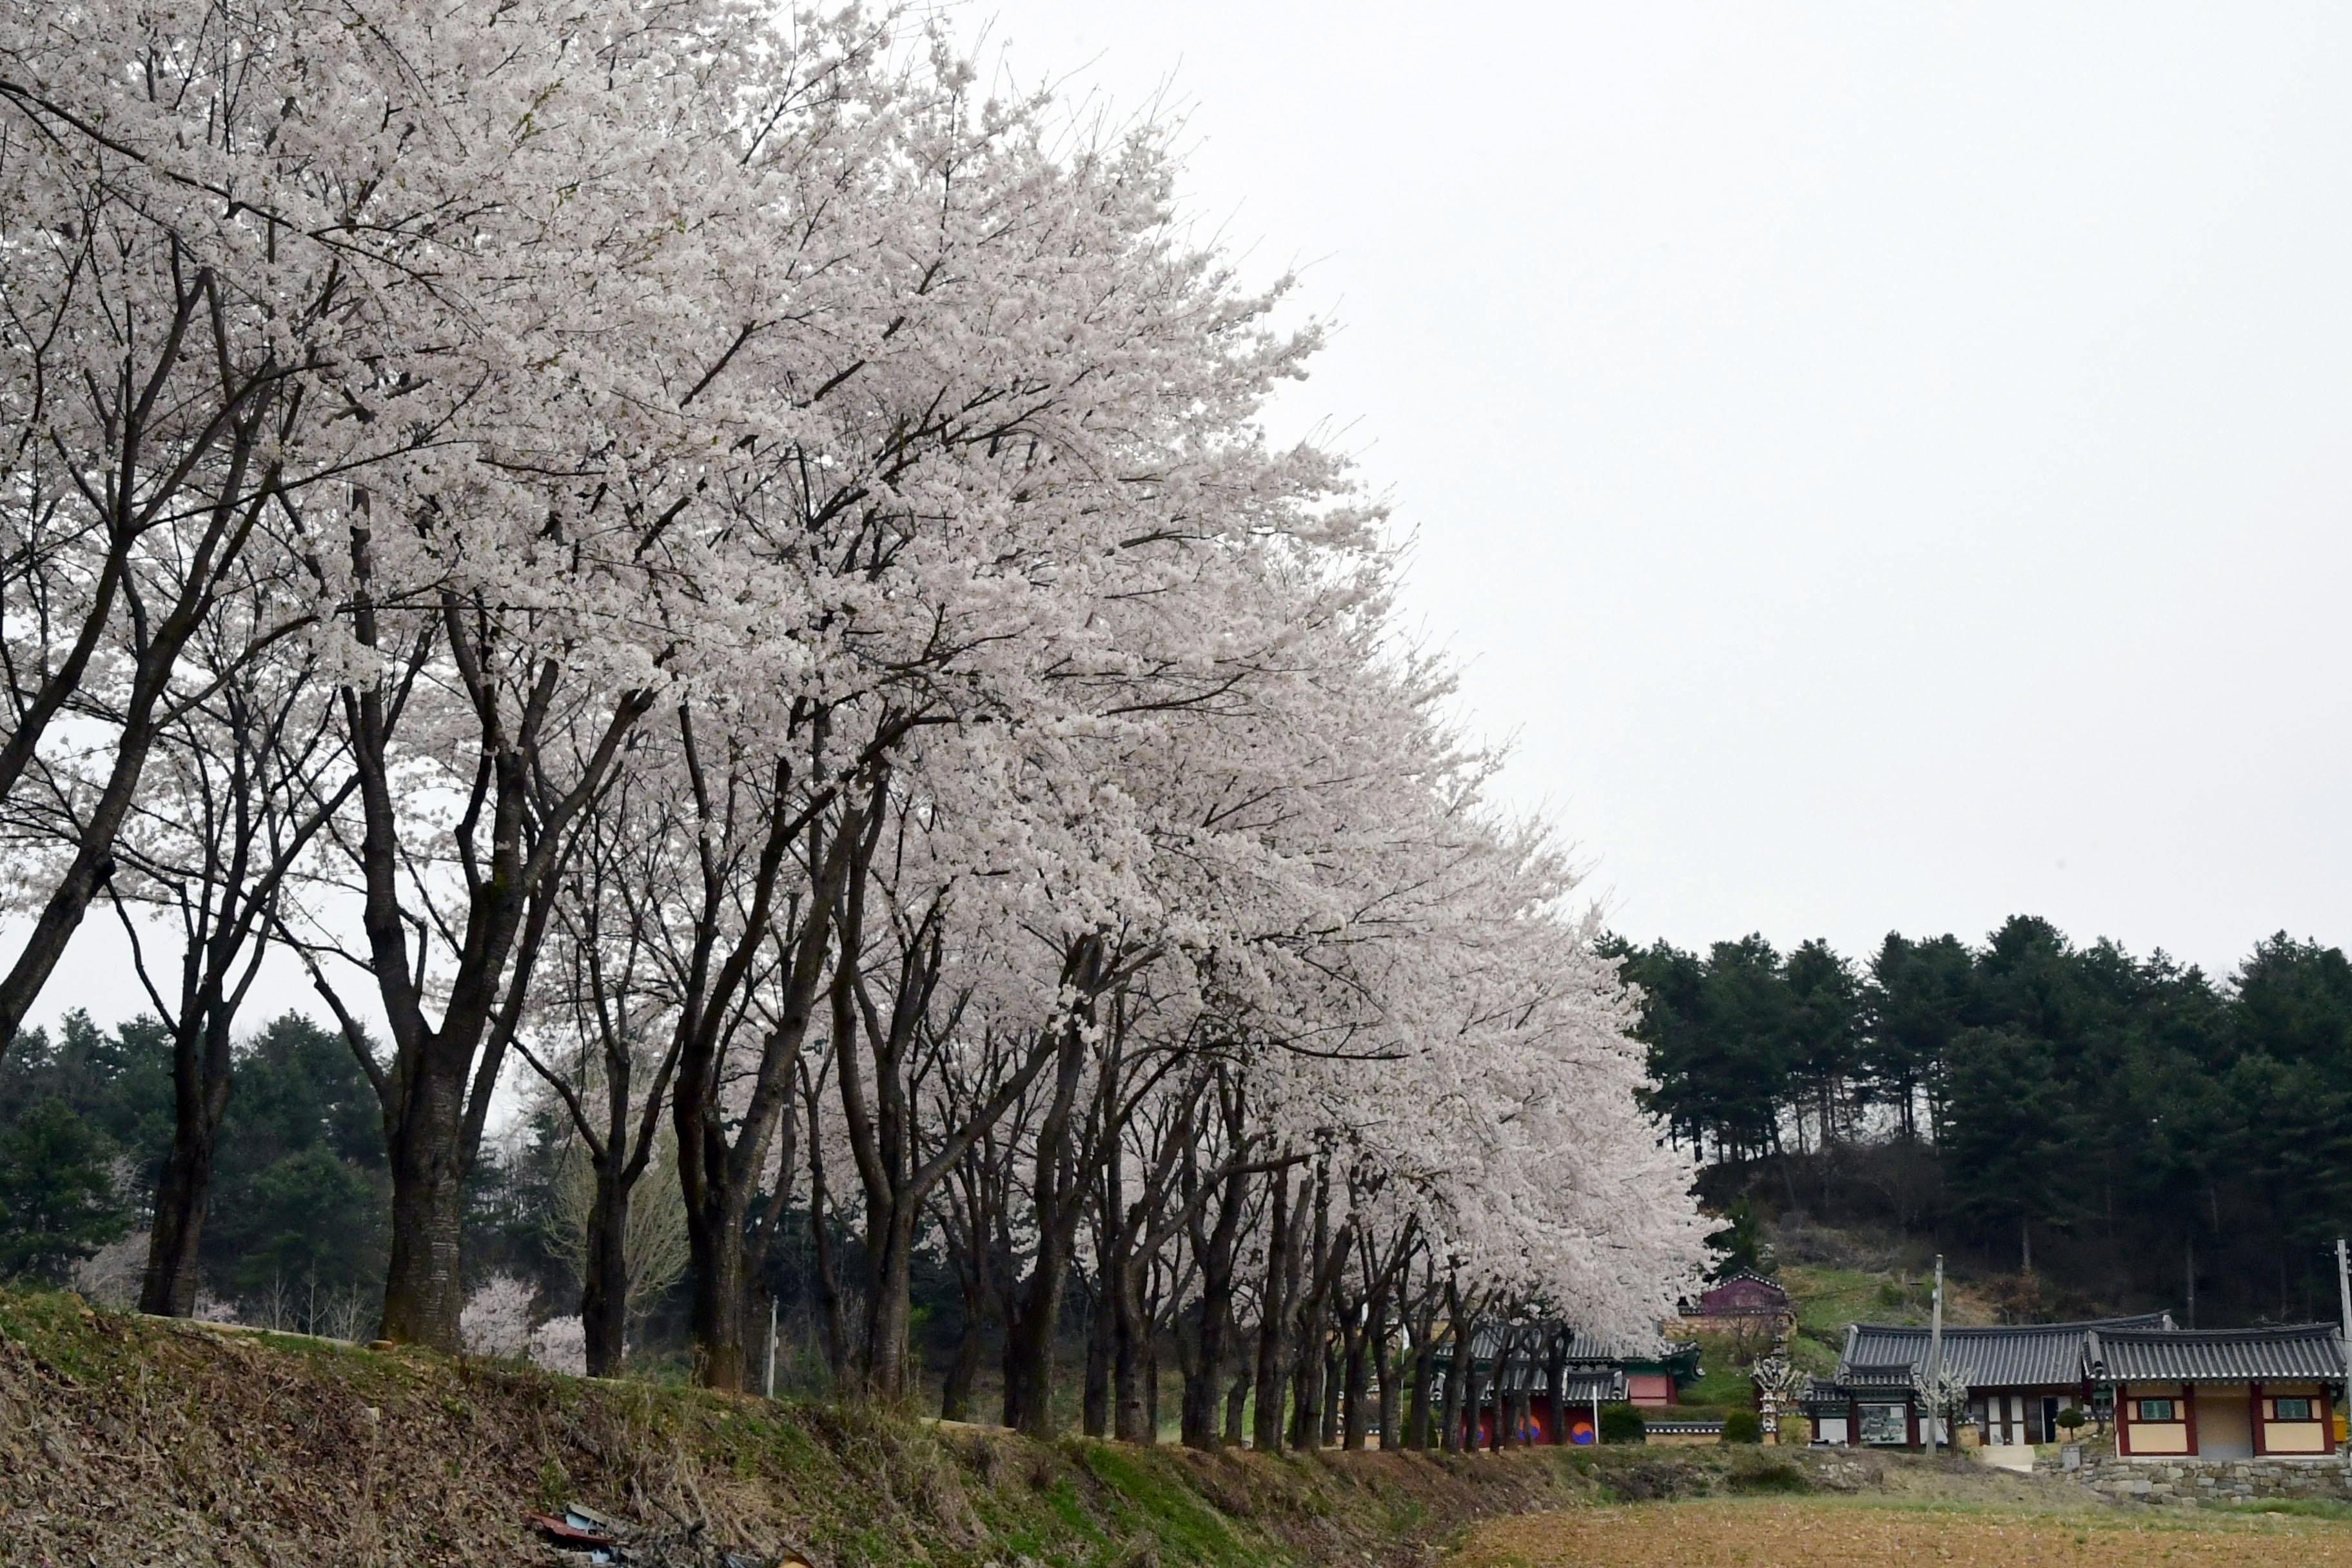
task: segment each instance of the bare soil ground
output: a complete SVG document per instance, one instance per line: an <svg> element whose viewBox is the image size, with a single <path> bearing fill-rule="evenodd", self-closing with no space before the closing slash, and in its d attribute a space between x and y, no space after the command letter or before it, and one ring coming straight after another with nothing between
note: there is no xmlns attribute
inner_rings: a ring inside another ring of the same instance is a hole
<svg viewBox="0 0 2352 1568"><path fill-rule="evenodd" d="M2116 1568L2200 1568L2203 1565L2293 1563L2305 1568L2352 1565L2352 1522L2285 1514L2112 1509L2095 1504L1979 1505L1916 1497L1811 1497L1788 1500L1724 1499L1586 1508L1524 1515L1488 1522L1473 1531L1452 1568L1535 1568L1638 1563L1646 1568L1751 1568L1801 1563L1816 1568L1871 1568L1890 1563L1935 1563L1940 1568L2071 1568L2076 1564Z"/></svg>

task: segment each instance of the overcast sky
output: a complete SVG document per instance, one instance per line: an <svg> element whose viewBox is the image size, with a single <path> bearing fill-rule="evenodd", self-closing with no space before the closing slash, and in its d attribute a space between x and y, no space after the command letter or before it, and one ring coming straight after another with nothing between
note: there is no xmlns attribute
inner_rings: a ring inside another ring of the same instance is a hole
<svg viewBox="0 0 2352 1568"><path fill-rule="evenodd" d="M971 0L948 13L994 70L1133 113L1163 98L1185 116L1192 208L1263 278L1300 266L1302 305L1343 323L1316 375L1279 412L1290 430L1328 419L1418 540L1408 598L1416 624L1465 665L1467 721L1518 745L1506 789L1578 843L1617 930L1694 946L1758 930L1785 946L1817 934L1859 957L1889 929L1977 938L2017 910L2227 971L2269 931L2352 943L2352 7L1996 8L1352 4ZM142 1009L113 917L97 907L37 1016L84 1004L105 1021ZM252 1000L255 1014L316 1005L297 970L278 963Z"/></svg>
<svg viewBox="0 0 2352 1568"><path fill-rule="evenodd" d="M1866 951L1890 928L1977 937L2015 910L2226 970L2271 930L2352 942L2352 829L2347 820L2352 384L2352 10L2317 6L1875 7L1234 3L1107 6L1097 0L980 0L956 15L993 64L1133 110L1164 88L1186 114L1192 206L1263 274L1301 263L1304 300L1344 327L1284 421L1328 416L1419 541L1409 587L1413 616L1465 663L1471 721L1518 741L1507 790L1580 843L1618 930L1695 945L1751 931Z"/></svg>

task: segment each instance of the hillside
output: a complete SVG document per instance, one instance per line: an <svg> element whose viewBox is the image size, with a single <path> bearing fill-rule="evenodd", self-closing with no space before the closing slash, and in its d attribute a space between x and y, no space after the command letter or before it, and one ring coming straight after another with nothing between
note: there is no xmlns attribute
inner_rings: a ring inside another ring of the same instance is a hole
<svg viewBox="0 0 2352 1568"><path fill-rule="evenodd" d="M1770 1261L1767 1269L1789 1292L1799 1317L1789 1352L1801 1369L1826 1376L1835 1368L1849 1322L1927 1323L1932 1309L1933 1255L1923 1244L1864 1228L1835 1228L1805 1222L1765 1224ZM1681 1394L1685 1405L1715 1413L1753 1405L1749 1371L1758 1356L1773 1348L1766 1338L1699 1332L1704 1376ZM1977 1280L1948 1268L1946 1279L1946 1321L1953 1327L2048 1315L2021 1301L2012 1279Z"/></svg>

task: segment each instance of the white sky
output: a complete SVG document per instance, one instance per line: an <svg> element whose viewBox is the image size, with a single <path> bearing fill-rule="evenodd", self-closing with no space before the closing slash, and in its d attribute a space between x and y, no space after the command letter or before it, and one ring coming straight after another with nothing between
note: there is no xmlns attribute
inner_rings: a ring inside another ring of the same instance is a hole
<svg viewBox="0 0 2352 1568"><path fill-rule="evenodd" d="M1064 0L974 0L957 21L1016 76L1139 109L1164 87L1186 115L1193 205L1259 272L1304 264L1304 300L1344 329L1286 416L1329 416L1418 538L1411 609L1465 665L1472 722L1519 741L1507 788L1580 843L1618 929L1694 945L1758 929L1785 944L1815 934L1859 954L1891 928L1977 937L2016 910L2227 970L2271 930L2352 942L2345 590L2352 584L2352 10L2317 6L1418 5L1217 0L1145 7Z"/></svg>
<svg viewBox="0 0 2352 1568"><path fill-rule="evenodd" d="M2351 668L2352 507L2352 9L2309 6L1569 5L970 0L949 13L994 67L1132 113L1164 92L1186 114L1192 205L1263 277L1302 265L1304 303L1344 326L1283 422L1330 421L1419 540L1408 602L1421 626L1464 661L1469 721L1518 743L1506 788L1578 842L1618 930L1696 945L1759 929L1784 945L1817 934L1860 957L1889 929L1978 936L2017 910L2227 970L2271 930L2352 943ZM37 1016L81 1004L109 1021L142 1009L111 913L96 908ZM251 1007L320 1009L292 965L278 965Z"/></svg>

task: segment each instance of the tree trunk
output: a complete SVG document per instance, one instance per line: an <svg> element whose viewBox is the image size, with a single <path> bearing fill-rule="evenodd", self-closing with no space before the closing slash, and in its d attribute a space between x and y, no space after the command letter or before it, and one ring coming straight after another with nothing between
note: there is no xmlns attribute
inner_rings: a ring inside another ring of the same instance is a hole
<svg viewBox="0 0 2352 1568"><path fill-rule="evenodd" d="M983 1324L968 1308L965 1323L942 1384L941 1419L960 1422L969 1420L973 1387L982 1356Z"/></svg>
<svg viewBox="0 0 2352 1568"><path fill-rule="evenodd" d="M1223 1442L1226 1447L1239 1448L1244 1442L1244 1420L1251 1381L1245 1371L1232 1377L1224 1399L1224 1421Z"/></svg>
<svg viewBox="0 0 2352 1568"><path fill-rule="evenodd" d="M1320 1444L1328 1447L1339 1443L1344 1371L1343 1342L1332 1339L1327 1332L1321 1359L1322 1406L1318 1433Z"/></svg>
<svg viewBox="0 0 2352 1568"><path fill-rule="evenodd" d="M1308 1451L1320 1445L1325 1361L1321 1346L1311 1325L1303 1325L1294 1357L1295 1367L1292 1378L1291 1447L1297 1451Z"/></svg>
<svg viewBox="0 0 2352 1568"><path fill-rule="evenodd" d="M1344 1391L1341 1441L1344 1449L1360 1452L1366 1447L1370 1426L1369 1348L1366 1326L1360 1322L1345 1333L1342 1355ZM1348 1316L1360 1319L1360 1313L1351 1310Z"/></svg>
<svg viewBox="0 0 2352 1568"><path fill-rule="evenodd" d="M1051 1403L1053 1384L1052 1364L1066 1263L1050 1238L1040 1235L1038 1257L1023 1289L1007 1331L1003 1360L1003 1420L1006 1426L1044 1439L1053 1435Z"/></svg>
<svg viewBox="0 0 2352 1568"><path fill-rule="evenodd" d="M631 1193L610 1156L596 1163L594 1198L590 1214L583 1257L582 1310L587 1370L590 1376L607 1377L618 1374L625 1352L628 1301L628 1281L625 1243Z"/></svg>
<svg viewBox="0 0 2352 1568"><path fill-rule="evenodd" d="M1152 1351L1150 1319L1136 1298L1129 1265L1120 1265L1112 1282L1112 1354L1116 1434L1121 1441L1147 1445L1156 1441L1156 1426L1149 1410Z"/></svg>
<svg viewBox="0 0 2352 1568"><path fill-rule="evenodd" d="M813 1135L810 1151L812 1180L810 1219L830 1378L835 1394L845 1393L850 1384L850 1353L845 1313L831 1231L826 1214L826 1191L820 1152Z"/></svg>
<svg viewBox="0 0 2352 1568"><path fill-rule="evenodd" d="M1142 1362L1142 1379L1143 1390L1141 1435L1137 1440L1147 1445L1156 1445L1160 1427L1160 1347L1156 1336L1147 1333L1143 1342Z"/></svg>
<svg viewBox="0 0 2352 1568"><path fill-rule="evenodd" d="M905 1398L908 1385L907 1371L911 1315L911 1263L914 1246L912 1212L902 1210L887 1227L867 1226L868 1246L880 1242L883 1255L876 1261L873 1273L876 1299L868 1304L866 1341L864 1351L867 1389L876 1398L891 1402Z"/></svg>
<svg viewBox="0 0 2352 1568"><path fill-rule="evenodd" d="M1446 1452L1475 1451L1483 1392L1479 1385L1472 1347L1474 1337L1473 1327L1459 1315L1458 1310L1453 1325L1454 1342L1451 1373L1447 1381L1445 1400L1447 1420Z"/></svg>
<svg viewBox="0 0 2352 1568"><path fill-rule="evenodd" d="M141 1311L185 1319L194 1313L201 1243L214 1174L218 1131L232 1091L230 1018L215 1007L204 1027L201 1051L185 1024L174 1039L174 1123L173 1147L156 1193L154 1219L140 1300Z"/></svg>
<svg viewBox="0 0 2352 1568"><path fill-rule="evenodd" d="M1370 1344L1378 1378L1378 1428L1382 1450L1394 1452L1400 1446L1399 1414L1399 1367L1384 1302L1376 1310L1370 1335Z"/></svg>
<svg viewBox="0 0 2352 1568"><path fill-rule="evenodd" d="M1022 1288L1007 1334L1004 1362L1004 1424L1034 1438L1052 1437L1053 1357L1067 1263L1084 1199L1084 1180L1066 1184L1063 1168L1071 1141L1071 1118L1086 1065L1087 1029L1094 1020L1092 1000L1105 971L1101 940L1090 937L1075 946L1064 967L1065 981L1086 1001L1061 1026L1055 1059L1055 1089L1038 1132L1032 1194L1037 1236L1030 1276Z"/></svg>
<svg viewBox="0 0 2352 1568"><path fill-rule="evenodd" d="M1254 1392L1253 1446L1262 1452L1273 1452L1281 1447L1286 1359L1285 1329L1289 1314L1286 1287L1295 1275L1290 1255L1289 1219L1290 1172L1282 1169L1274 1173L1265 1276L1261 1296Z"/></svg>
<svg viewBox="0 0 2352 1568"><path fill-rule="evenodd" d="M1435 1352L1429 1317L1426 1313L1417 1326L1412 1347L1412 1379L1405 1427L1405 1447L1423 1452L1433 1447L1431 1395L1434 1374Z"/></svg>
<svg viewBox="0 0 2352 1568"><path fill-rule="evenodd" d="M1112 1388L1115 1328L1108 1289L1098 1289L1095 1295L1088 1331L1083 1390L1081 1428L1086 1436L1108 1437L1111 1428Z"/></svg>
<svg viewBox="0 0 2352 1568"><path fill-rule="evenodd" d="M463 1061L456 1073L447 1072L447 1051L427 1049L406 1087L404 1108L388 1140L393 1188L391 1244L383 1321L383 1338L452 1350L461 1343L460 1318L464 1302L460 1254L466 1173L462 1155Z"/></svg>
<svg viewBox="0 0 2352 1568"><path fill-rule="evenodd" d="M1202 1274L1202 1291L1196 1309L1193 1363L1187 1367L1180 1424L1185 1446L1211 1451L1219 1446L1215 1405L1219 1386L1225 1377L1233 1341L1234 1253L1246 1196L1247 1173L1236 1171L1222 1184L1215 1223L1203 1234L1195 1226L1195 1250Z"/></svg>
<svg viewBox="0 0 2352 1568"><path fill-rule="evenodd" d="M697 1380L702 1386L732 1392L744 1390L748 1363L743 1334L742 1311L747 1279L742 1245L744 1215L741 1201L723 1201L709 1209L688 1208L689 1251L694 1277L690 1321L696 1347Z"/></svg>

